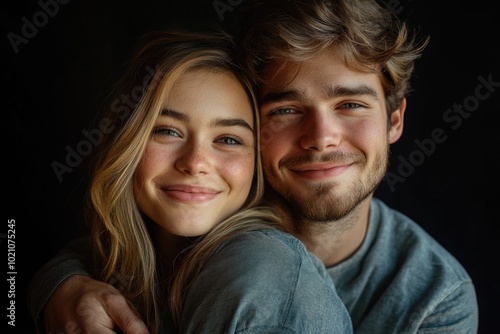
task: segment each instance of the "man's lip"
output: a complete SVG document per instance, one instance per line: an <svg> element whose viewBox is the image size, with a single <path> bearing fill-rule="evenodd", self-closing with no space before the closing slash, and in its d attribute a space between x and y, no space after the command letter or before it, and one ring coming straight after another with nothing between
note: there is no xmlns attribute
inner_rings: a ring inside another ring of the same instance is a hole
<svg viewBox="0 0 500 334"><path fill-rule="evenodd" d="M333 168L344 167L349 164L329 163L312 163L310 164L305 164L297 166L290 167L291 170L298 172L317 171L321 171L328 170Z"/></svg>
<svg viewBox="0 0 500 334"><path fill-rule="evenodd" d="M348 169L351 164L347 164L345 163L341 164L335 163L314 163L312 164L306 164L289 168L291 171L305 178L312 179L322 179L330 177L334 177L339 175L347 169Z"/></svg>
<svg viewBox="0 0 500 334"><path fill-rule="evenodd" d="M161 187L162 192L170 198L181 202L192 203L201 203L209 201L216 197L219 193L221 192L217 190L212 188L196 186L188 185L170 185L166 186Z"/></svg>

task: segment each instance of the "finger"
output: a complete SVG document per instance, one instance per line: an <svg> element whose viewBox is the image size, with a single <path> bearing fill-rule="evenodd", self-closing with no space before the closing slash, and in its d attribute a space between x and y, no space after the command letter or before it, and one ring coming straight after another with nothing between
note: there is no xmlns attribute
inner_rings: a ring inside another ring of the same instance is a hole
<svg viewBox="0 0 500 334"><path fill-rule="evenodd" d="M149 331L145 324L141 319L134 315L133 317L125 319L118 321L119 320L116 321L118 328L115 329L115 332L119 334L149 334Z"/></svg>
<svg viewBox="0 0 500 334"><path fill-rule="evenodd" d="M123 295L109 295L105 298L108 299L106 303L106 311L108 315L116 325L121 332L125 334L149 334L149 330L143 321L131 307Z"/></svg>

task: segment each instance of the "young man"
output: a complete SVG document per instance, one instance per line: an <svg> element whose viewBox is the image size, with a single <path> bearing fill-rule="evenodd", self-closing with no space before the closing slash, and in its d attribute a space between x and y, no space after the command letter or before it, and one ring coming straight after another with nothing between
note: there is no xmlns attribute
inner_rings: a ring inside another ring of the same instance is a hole
<svg viewBox="0 0 500 334"><path fill-rule="evenodd" d="M338 293L348 310L356 333L476 333L478 329L478 307L473 282L460 263L412 220L372 196L386 173L390 145L400 139L403 129L407 94L415 60L419 57L426 43L412 37L406 27L374 1L346 0L301 0L290 1L264 0L252 5L242 39L241 60L260 87L262 158L270 199L280 202L293 219L295 233L315 255L323 261L333 280ZM83 304L94 311L92 322L100 321L110 329L115 324L126 333L142 333L141 321L135 317L117 289L82 275L71 277L61 284L45 307L45 320L50 328L60 328L71 321L86 329L90 318L77 311ZM80 266L73 266L59 275L42 275L33 282L35 286L51 279L55 284L72 274L84 273ZM77 259L76 253L67 260L61 257L45 267L45 273ZM37 317L50 294L43 294L31 305L33 315Z"/></svg>

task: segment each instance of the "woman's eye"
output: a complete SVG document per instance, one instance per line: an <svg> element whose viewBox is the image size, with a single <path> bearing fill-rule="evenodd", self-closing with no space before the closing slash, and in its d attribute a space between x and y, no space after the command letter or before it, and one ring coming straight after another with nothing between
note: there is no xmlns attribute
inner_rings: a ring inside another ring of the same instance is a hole
<svg viewBox="0 0 500 334"><path fill-rule="evenodd" d="M224 137L217 139L216 142L221 143L227 145L241 145L242 143L241 141L235 138L231 137Z"/></svg>
<svg viewBox="0 0 500 334"><path fill-rule="evenodd" d="M165 128L161 127L159 128L155 128L153 131L153 135L170 136L181 137L180 133L174 129L170 128Z"/></svg>

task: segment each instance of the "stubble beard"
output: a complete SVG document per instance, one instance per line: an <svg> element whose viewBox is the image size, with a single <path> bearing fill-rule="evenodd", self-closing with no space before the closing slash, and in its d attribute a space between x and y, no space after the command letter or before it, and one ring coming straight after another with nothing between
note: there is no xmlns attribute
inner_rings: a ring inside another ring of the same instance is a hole
<svg viewBox="0 0 500 334"><path fill-rule="evenodd" d="M307 191L300 193L296 189L292 189L285 184L277 182L277 179L268 168L264 168L264 172L270 184L276 193L286 201L289 209L296 220L304 222L327 223L340 220L344 218L351 212L364 200L374 192L383 180L388 166L389 147L384 151L379 152L375 158L374 164L367 171L366 160L360 163L365 170L364 176L353 181L346 191L341 192L336 191L336 184L331 182L312 185Z"/></svg>

